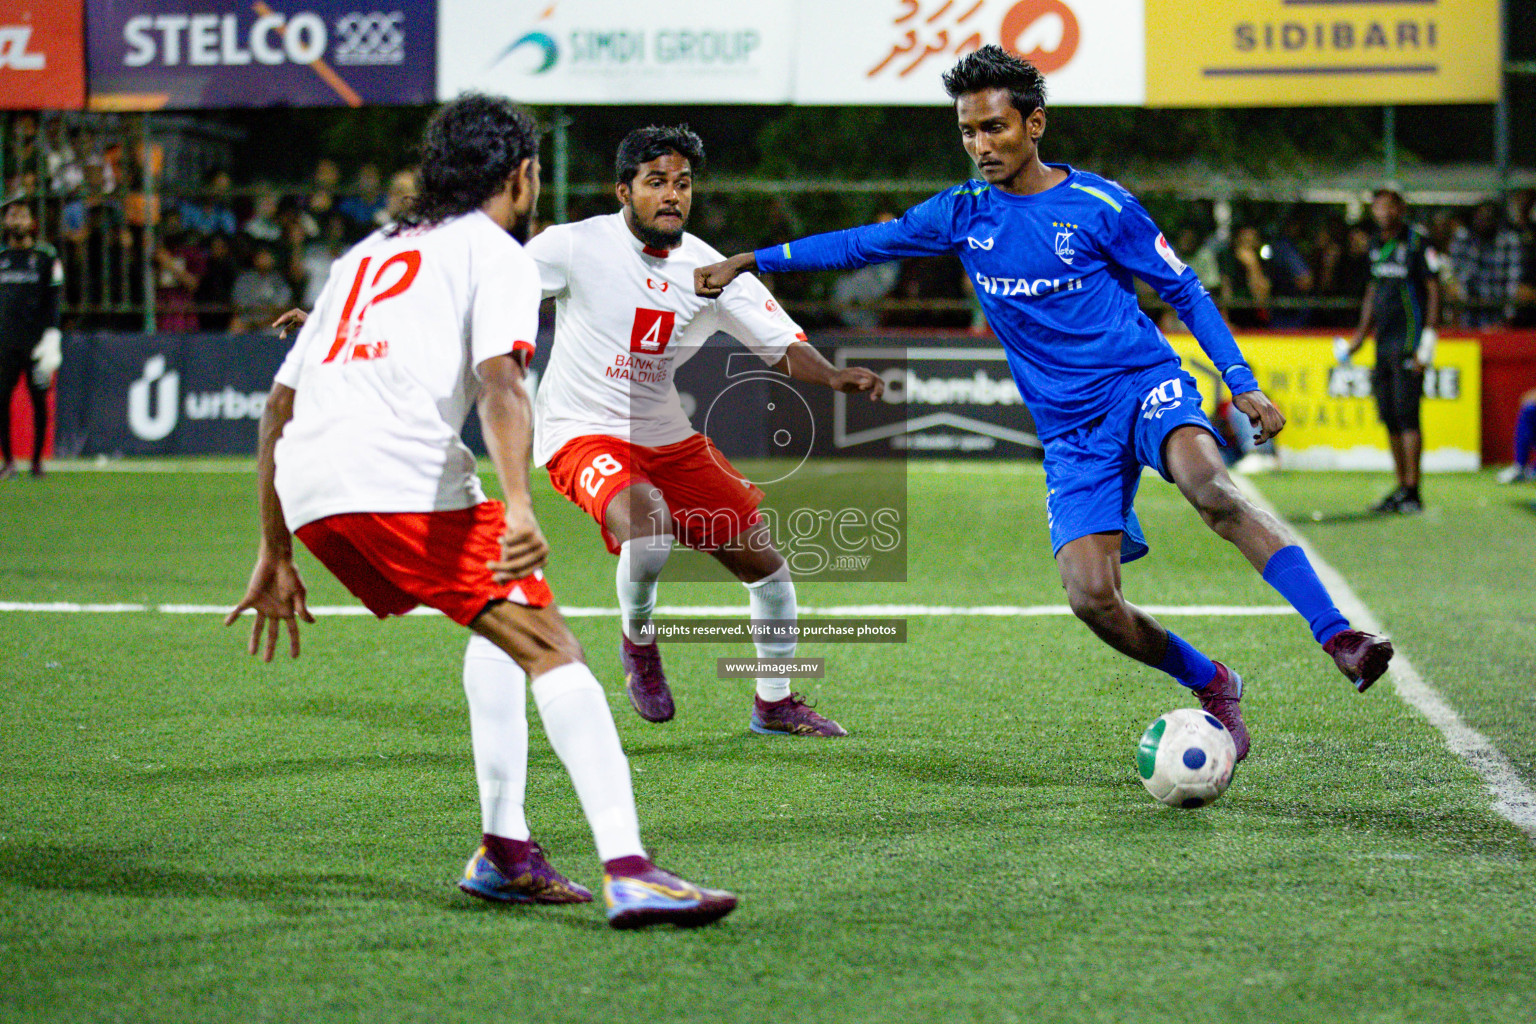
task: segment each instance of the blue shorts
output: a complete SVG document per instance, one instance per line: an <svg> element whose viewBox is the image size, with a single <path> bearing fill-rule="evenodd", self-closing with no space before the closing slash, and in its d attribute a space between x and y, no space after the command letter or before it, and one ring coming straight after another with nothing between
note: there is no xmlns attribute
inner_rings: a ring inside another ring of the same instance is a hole
<svg viewBox="0 0 1536 1024"><path fill-rule="evenodd" d="M1191 425L1205 429L1224 444L1201 407L1201 398L1194 378L1178 367L1160 366L1127 377L1109 412L1101 418L1045 442L1044 466L1048 490L1046 508L1054 556L1070 541L1095 533L1122 532L1121 562L1129 562L1146 554L1150 550L1132 507L1143 467L1151 467L1166 479L1171 479L1163 463L1163 446L1168 436L1179 427Z"/></svg>

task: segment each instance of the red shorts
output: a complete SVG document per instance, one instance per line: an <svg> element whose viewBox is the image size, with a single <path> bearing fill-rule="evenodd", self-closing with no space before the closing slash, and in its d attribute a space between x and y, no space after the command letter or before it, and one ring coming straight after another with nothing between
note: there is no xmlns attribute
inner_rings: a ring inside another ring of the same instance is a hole
<svg viewBox="0 0 1536 1024"><path fill-rule="evenodd" d="M639 446L609 435L582 436L567 442L546 465L555 489L581 508L599 524L610 552L617 554L621 546L604 525L607 506L618 491L637 482L648 482L660 491L673 519L675 536L687 546L706 551L719 548L759 521L758 507L765 494L739 473L705 436L698 433L682 441L661 447Z"/></svg>
<svg viewBox="0 0 1536 1024"><path fill-rule="evenodd" d="M419 513L350 513L333 515L303 525L295 533L322 564L379 618L404 614L421 604L437 609L467 627L491 602L502 600L537 608L552 604L553 596L542 572L508 583L496 583L486 563L500 559L500 538L505 529L504 506L498 501L489 501L461 510Z"/></svg>

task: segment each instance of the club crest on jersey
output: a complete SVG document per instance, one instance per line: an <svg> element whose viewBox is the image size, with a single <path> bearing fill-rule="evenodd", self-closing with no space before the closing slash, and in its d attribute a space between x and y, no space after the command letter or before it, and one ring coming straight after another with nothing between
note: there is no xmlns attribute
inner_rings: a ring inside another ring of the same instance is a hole
<svg viewBox="0 0 1536 1024"><path fill-rule="evenodd" d="M1070 266L1076 254L1071 245L1071 238L1078 225L1063 222L1053 222L1052 226L1057 229L1054 241L1054 253L1065 263Z"/></svg>
<svg viewBox="0 0 1536 1024"><path fill-rule="evenodd" d="M675 323L675 312L637 307L630 342L630 352L650 355L662 355L671 339Z"/></svg>

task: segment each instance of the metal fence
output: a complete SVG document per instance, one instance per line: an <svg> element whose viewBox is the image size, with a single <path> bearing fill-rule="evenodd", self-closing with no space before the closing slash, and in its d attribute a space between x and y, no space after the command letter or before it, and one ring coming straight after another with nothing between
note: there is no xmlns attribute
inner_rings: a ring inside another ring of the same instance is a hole
<svg viewBox="0 0 1536 1024"><path fill-rule="evenodd" d="M65 269L64 311L67 325L76 330L211 331L248 328L290 304L302 304L332 257L371 226L359 221L331 232L324 215L314 216L314 182L272 185L218 180L217 169L230 166L238 133L223 124L190 116L8 113L0 124L0 166L9 194L27 193L46 240L58 247ZM1362 215L1368 186L1236 181L1151 179L1131 182L1164 224L1183 226L1175 243L1188 259L1193 245L1208 255L1201 276L1236 324L1348 329L1356 322L1363 285L1360 251L1349 253L1349 275L1309 289L1278 287L1269 298L1257 299L1241 287L1225 288L1215 259L1237 222L1266 225L1266 244L1278 240L1282 223L1300 217L1309 223L1302 249L1360 243L1347 235ZM711 178L696 201L693 228L723 251L737 251L895 213L951 183L943 181L781 181ZM937 258L904 262L861 290L841 285L839 275L783 275L772 283L787 309L809 327L985 328L984 321L957 260ZM1446 275L1445 324L1536 322L1536 263L1528 205L1518 211L1527 232L1520 289L1483 302L1459 293L1454 273ZM1452 231L1474 191L1439 188L1408 196L1418 217ZM567 190L577 216L614 209L610 182L576 183ZM271 254L264 305L237 304L234 285L242 271L258 271L264 250ZM364 196L336 188L328 203L383 202L379 193ZM1154 316L1166 312L1149 291L1144 304Z"/></svg>

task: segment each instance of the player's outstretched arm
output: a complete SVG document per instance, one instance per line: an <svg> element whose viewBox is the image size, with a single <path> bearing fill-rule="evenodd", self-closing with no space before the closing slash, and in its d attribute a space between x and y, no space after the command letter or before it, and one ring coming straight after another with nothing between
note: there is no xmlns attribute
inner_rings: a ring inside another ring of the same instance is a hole
<svg viewBox="0 0 1536 1024"><path fill-rule="evenodd" d="M532 510L529 475L532 435L531 403L523 386L524 365L519 356L508 354L485 360L478 367L483 383L479 404L479 413L486 446L503 488L506 511L506 530L501 539L501 559L488 564L496 581L504 583L527 576L546 564L549 550Z"/></svg>
<svg viewBox="0 0 1536 1024"><path fill-rule="evenodd" d="M292 415L295 390L277 382L268 397L261 423L257 466L261 538L256 562L245 595L224 619L225 626L233 624L246 609L255 610L255 619L247 651L269 663L274 657L280 624L285 624L290 638L290 655L296 659L300 653L299 619L312 624L315 620L307 608L305 587L293 561L292 537L287 528L275 483L275 444Z"/></svg>
<svg viewBox="0 0 1536 1024"><path fill-rule="evenodd" d="M726 287L741 274L755 271L757 267L755 252L747 252L729 258L720 262L696 268L694 272L696 294L704 297L713 298L720 296Z"/></svg>
<svg viewBox="0 0 1536 1024"><path fill-rule="evenodd" d="M883 378L866 367L850 367L840 370L831 365L814 347L804 341L794 341L774 368L797 380L823 385L844 393L867 393L872 401L883 395L885 388Z"/></svg>

